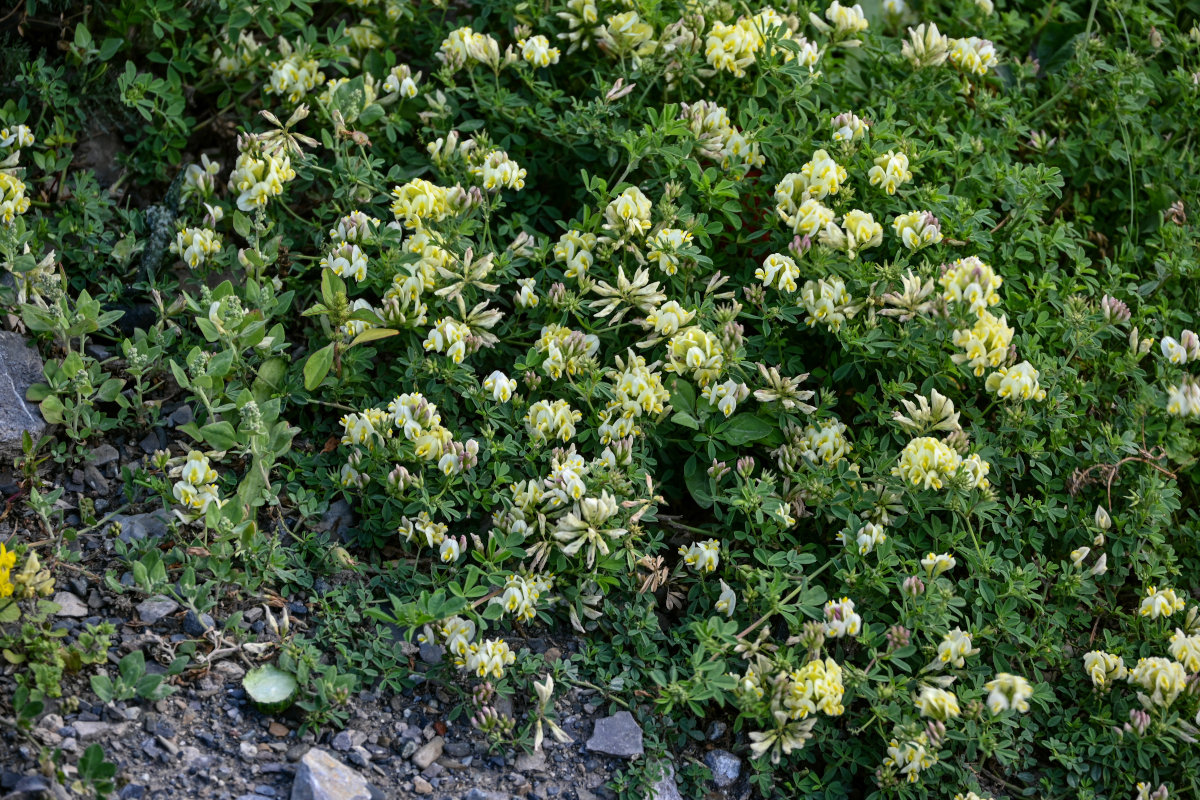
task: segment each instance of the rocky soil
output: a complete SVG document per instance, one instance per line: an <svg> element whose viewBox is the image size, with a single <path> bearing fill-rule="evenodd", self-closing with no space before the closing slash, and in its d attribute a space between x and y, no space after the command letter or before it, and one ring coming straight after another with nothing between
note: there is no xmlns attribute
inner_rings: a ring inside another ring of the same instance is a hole
<svg viewBox="0 0 1200 800"><path fill-rule="evenodd" d="M464 715L455 715L451 695L426 673L441 659L439 651L397 641L412 665L416 686L396 696L364 691L351 698L351 715L344 730L300 733L301 718L293 711L277 716L260 714L246 698L240 679L253 662L238 652L168 679L177 691L160 701L102 703L88 685L89 669L65 679L60 700L52 700L33 732L37 745L0 724L0 798L70 797L39 761L42 752L63 751L67 786L72 782L74 760L94 741L103 745L106 759L119 765L116 796L124 800L194 798L221 800L358 800L423 797L439 800L614 800L618 795L609 782L633 761L647 759L642 731L630 714L611 708L593 691L574 687L557 703L558 721L574 742L561 745L548 737L540 753L492 749ZM76 563L56 566L55 627L64 631L68 642L87 624L111 623L117 630L105 669L112 675L121 656L140 649L150 672L164 673L182 642L197 641L199 652L212 653L214 620L181 610L172 599L112 592L101 577L108 572L127 588L134 584L128 566L115 551L114 540L169 539L169 516L147 503L129 503L121 477L122 467L134 468L159 447L185 453L187 444L174 442L173 428L192 418L187 407L163 408L166 424L139 437L117 437L94 448L86 465L64 470L50 461L43 465L43 480L66 489L58 504L67 526L80 527L81 508L91 501L97 517L108 520L83 531L70 546L79 554ZM643 797L667 800L681 797L674 776L676 763L704 763L714 772L708 795L713 800L743 800L750 795L745 763L731 752L745 744L715 722L706 741L671 761L660 762L665 774ZM0 542L46 542L47 533L27 507L28 487L11 467L22 427L37 408L6 403L0 447L8 455L0 464ZM10 357L0 363L0 387L21 368L10 393L23 398L21 382L34 372L18 342L5 341ZM571 657L578 645L570 636L515 641L550 662ZM220 614L242 610L242 641L267 640L261 604L235 601ZM8 717L19 667L0 662L0 717ZM311 625L304 601L288 603L295 626ZM496 710L511 715L513 707L500 702Z"/></svg>

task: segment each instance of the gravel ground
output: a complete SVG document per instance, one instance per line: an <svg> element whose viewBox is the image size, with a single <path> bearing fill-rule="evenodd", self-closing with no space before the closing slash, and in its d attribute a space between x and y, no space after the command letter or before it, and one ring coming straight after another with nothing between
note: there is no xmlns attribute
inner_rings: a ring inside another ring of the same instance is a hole
<svg viewBox="0 0 1200 800"><path fill-rule="evenodd" d="M234 655L172 679L177 692L158 702L101 703L87 684L88 670L63 680L63 701L51 701L34 734L42 745L63 750L70 764L93 741L103 745L107 759L119 765L117 798L247 800L278 798L338 800L427 797L437 800L507 800L511 799L614 800L618 794L605 785L634 758L644 758L641 731L627 714L611 715L597 693L574 687L557 703L558 721L574 742L561 745L548 737L540 754L489 749L485 738L462 716L451 722L454 701L445 690L420 679L438 656L401 641L397 646L409 649L420 684L396 696L361 692L350 700L351 715L345 730L299 734L300 720L294 710L278 716L260 714L246 698L240 681L251 661ZM103 525L82 534L73 544L81 557L76 569L58 569L55 602L63 607L54 625L67 631L68 642L83 625L108 621L118 628L109 655L109 672L124 653L141 649L149 671L164 672L180 642L203 639L204 622L167 601L111 592L98 577L109 571L131 584L126 565L114 552L111 526ZM161 430L140 441L100 445L93 463L58 478L67 491L61 503L69 525L78 525L79 498L91 497L99 517L124 502L118 470L166 443ZM6 728L0 728L0 798L68 797L66 790L47 781L38 767L38 749ZM719 724L713 724L709 741L676 758L709 764L715 774L707 798L741 800L750 796L744 762L721 747L736 750L739 742ZM16 475L0 471L0 540L35 541L44 537L25 505ZM165 517L136 507L123 509L123 536L138 538L162 533ZM577 642L568 636L513 641L550 661L571 657ZM18 668L9 664L0 669L0 706L7 717ZM249 639L263 632L262 608L250 602L242 609ZM673 800L681 795L669 774L646 797ZM304 614L292 615L303 626Z"/></svg>

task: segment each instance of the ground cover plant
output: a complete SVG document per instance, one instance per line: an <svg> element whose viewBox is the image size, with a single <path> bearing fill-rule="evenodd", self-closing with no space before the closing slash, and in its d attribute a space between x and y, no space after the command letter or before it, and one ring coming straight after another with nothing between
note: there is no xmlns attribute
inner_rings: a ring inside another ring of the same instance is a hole
<svg viewBox="0 0 1200 800"><path fill-rule="evenodd" d="M27 726L54 696L61 672L103 663L107 630L61 645L49 625L55 567L73 557L53 485L114 432L152 429L166 400L185 400L194 415L176 441L124 476L130 501L174 512L169 541L118 546L144 594L169 593L197 614L252 597L315 597L333 575L346 585L326 595L322 627L299 635L280 614L256 652L317 730L343 725L354 689L411 686L405 651L378 633L390 626L448 653L440 679L457 692L459 712L494 742L534 749L559 736L554 698L567 686L587 686L638 718L660 756L701 746L709 722L729 724L761 797L1184 797L1200 795L1200 623L1195 424L1200 412L1195 120L1200 107L1200 6L1159 2L734 3L681 0L195 3L207 25L153 0L62 7L30 1L2 43L0 229L5 325L35 339L46 358L45 380L29 389L54 435L24 444L22 489L49 536L0 544L0 641L10 662L29 665L5 722ZM125 666L91 684L106 697L163 697L172 683ZM534 630L572 630L580 652L551 666L520 644ZM341 499L357 519L343 538L315 525ZM94 751L79 771L100 794L112 776ZM615 788L638 797L655 770L637 763ZM697 766L677 776L698 797L710 776ZM512 720L495 711L495 696L516 700ZM105 139L109 151L86 159L82 145ZM175 673L204 654L181 650Z"/></svg>

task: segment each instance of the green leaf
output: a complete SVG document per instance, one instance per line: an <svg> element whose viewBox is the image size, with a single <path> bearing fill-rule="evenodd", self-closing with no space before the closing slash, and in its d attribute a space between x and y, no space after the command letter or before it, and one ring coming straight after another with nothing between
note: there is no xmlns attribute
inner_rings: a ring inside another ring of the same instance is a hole
<svg viewBox="0 0 1200 800"><path fill-rule="evenodd" d="M741 413L734 416L719 427L716 433L717 437L734 446L739 446L762 439L769 435L775 427L771 423L750 413Z"/></svg>
<svg viewBox="0 0 1200 800"><path fill-rule="evenodd" d="M43 400L40 404L40 408L42 415L46 421L51 424L61 424L65 421L63 414L65 410L63 405L56 395L50 395Z"/></svg>
<svg viewBox="0 0 1200 800"><path fill-rule="evenodd" d="M714 501L710 491L710 480L706 469L694 454L686 463L684 469L685 484L693 498L700 507L706 509L712 507Z"/></svg>
<svg viewBox="0 0 1200 800"><path fill-rule="evenodd" d="M384 328L372 328L364 331L354 338L348 346L352 347L359 344L378 340L390 337L398 334L399 330Z"/></svg>
<svg viewBox="0 0 1200 800"><path fill-rule="evenodd" d="M250 218L240 211L234 211L232 223L235 231L238 235L244 239L249 239L252 231L252 226Z"/></svg>
<svg viewBox="0 0 1200 800"><path fill-rule="evenodd" d="M310 355L305 364L303 371L305 388L310 391L314 390L322 382L332 366L335 345L331 343Z"/></svg>
<svg viewBox="0 0 1200 800"><path fill-rule="evenodd" d="M104 402L112 402L116 400L125 383L124 379L110 378L103 383L97 393L97 400Z"/></svg>
<svg viewBox="0 0 1200 800"><path fill-rule="evenodd" d="M230 450L239 443L236 431L231 423L226 420L204 425L199 431L204 440L215 450Z"/></svg>
<svg viewBox="0 0 1200 800"><path fill-rule="evenodd" d="M694 430L699 430L700 426L699 421L689 413L681 411L671 416L671 421L675 423Z"/></svg>

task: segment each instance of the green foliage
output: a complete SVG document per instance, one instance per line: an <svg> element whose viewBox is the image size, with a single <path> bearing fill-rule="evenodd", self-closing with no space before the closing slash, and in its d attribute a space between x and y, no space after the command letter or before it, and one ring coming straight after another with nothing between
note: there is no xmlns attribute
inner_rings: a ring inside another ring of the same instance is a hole
<svg viewBox="0 0 1200 800"><path fill-rule="evenodd" d="M1089 798L1128 797L1138 782L1196 793L1197 697L1186 681L1200 669L1197 530L1196 228L1199 43L1193 8L1162 2L873 4L857 11L788 0L771 8L715 3L369 3L208 3L203 27L159 0L101 2L61 32L62 53L22 49L0 112L0 127L27 126L34 141L0 151L29 205L0 227L1 297L47 349L46 381L30 393L59 431L58 458L81 460L98 434L141 431L168 396L192 407L189 455L162 453L130 473L130 498L145 490L177 511L179 538L170 547L122 546L140 591L169 594L196 611L214 607L223 589L311 596L320 629L273 642L275 665L295 677L310 726L341 725L353 686L405 687L412 636L447 648L444 678L494 745L529 744L555 717L549 680L586 688L638 713L657 752L691 746L710 719L725 718L748 746L754 787L766 797L918 797L928 791ZM106 187L72 160L93 119L122 121L125 176ZM553 667L516 643L553 625L571 626L581 652ZM340 542L310 529L339 495L358 515ZM656 778L649 763L623 776L619 790L633 797ZM137 680L96 678L110 697L137 691ZM516 720L496 713L496 695L519 701ZM102 360L87 345L107 337L118 354ZM679 780L701 791L702 770L683 770ZM54 500L34 500L48 526Z"/></svg>

